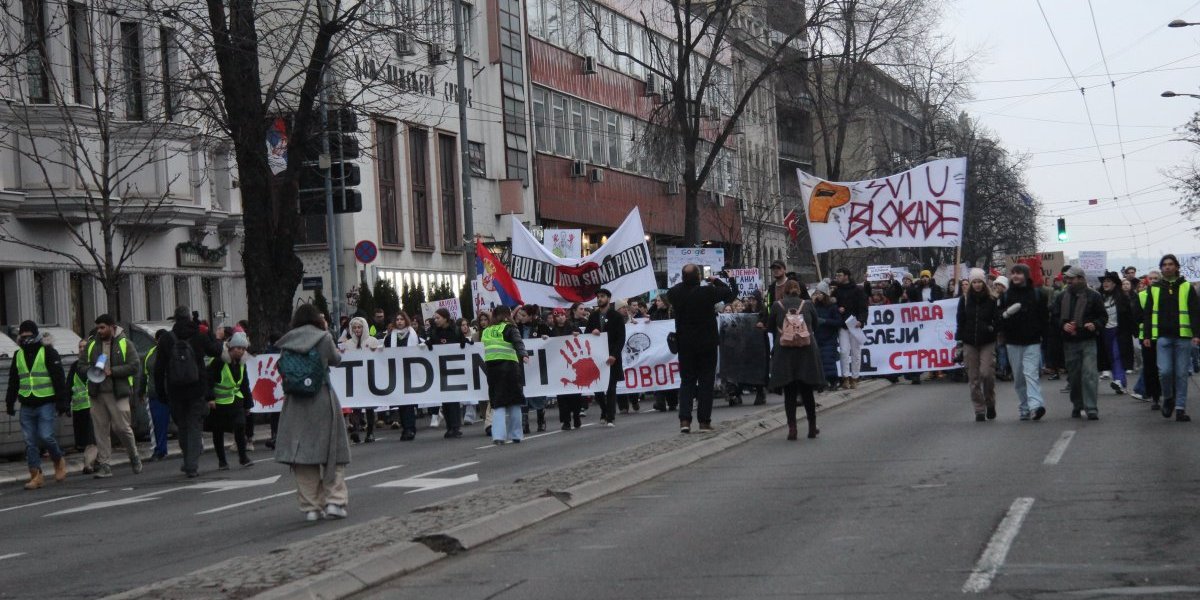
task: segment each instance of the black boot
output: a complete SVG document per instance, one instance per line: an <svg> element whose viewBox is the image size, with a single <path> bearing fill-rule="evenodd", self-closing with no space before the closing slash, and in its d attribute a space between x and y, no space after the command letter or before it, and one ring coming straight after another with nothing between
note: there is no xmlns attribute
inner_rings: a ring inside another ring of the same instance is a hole
<svg viewBox="0 0 1200 600"><path fill-rule="evenodd" d="M545 418L545 410L539 409L537 412L537 430L540 432L544 432L547 428Z"/></svg>
<svg viewBox="0 0 1200 600"><path fill-rule="evenodd" d="M522 413L522 421L523 433L527 436L530 432L530 427L529 422L528 413Z"/></svg>

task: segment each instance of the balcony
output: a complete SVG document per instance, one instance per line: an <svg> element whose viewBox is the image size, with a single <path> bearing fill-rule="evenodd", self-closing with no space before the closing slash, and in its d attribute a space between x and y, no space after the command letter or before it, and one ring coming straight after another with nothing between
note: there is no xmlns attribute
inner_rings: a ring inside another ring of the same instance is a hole
<svg viewBox="0 0 1200 600"><path fill-rule="evenodd" d="M797 141L782 139L784 132L780 132L781 138L779 142L779 153L780 159L809 166L814 165L814 156L811 144L802 143Z"/></svg>

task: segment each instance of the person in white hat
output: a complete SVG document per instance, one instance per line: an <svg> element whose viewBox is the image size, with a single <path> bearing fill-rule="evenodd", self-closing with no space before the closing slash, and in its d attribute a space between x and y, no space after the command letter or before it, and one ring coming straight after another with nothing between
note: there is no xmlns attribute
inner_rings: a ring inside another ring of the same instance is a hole
<svg viewBox="0 0 1200 600"><path fill-rule="evenodd" d="M248 456L245 430L246 408L253 403L244 359L250 341L244 331L232 334L227 344L228 359L221 357L214 360L208 367L209 380L212 384L208 397L209 413L208 424L212 432L214 449L217 457L219 470L229 470L225 449L225 432L233 432L240 464L244 467L252 466L252 462Z"/></svg>
<svg viewBox="0 0 1200 600"><path fill-rule="evenodd" d="M957 329L955 337L962 351L962 359L967 372L971 398L974 408L976 421L980 422L995 419L997 415L995 405L995 350L999 312L994 291L987 283L983 269L971 269L968 279L970 283L966 293L961 299L957 315Z"/></svg>
<svg viewBox="0 0 1200 600"><path fill-rule="evenodd" d="M997 368L996 379L1000 381L1013 381L1012 372L1010 366L1009 358L1005 344L998 340L997 347ZM992 286L995 293L998 298L1002 298L1006 293L1010 285L1009 278L1001 274L992 281Z"/></svg>

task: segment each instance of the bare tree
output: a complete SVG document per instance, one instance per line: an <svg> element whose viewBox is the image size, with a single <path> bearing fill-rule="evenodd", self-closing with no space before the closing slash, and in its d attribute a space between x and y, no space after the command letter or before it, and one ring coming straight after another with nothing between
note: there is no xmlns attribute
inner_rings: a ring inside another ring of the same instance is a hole
<svg viewBox="0 0 1200 600"><path fill-rule="evenodd" d="M1200 213L1200 164L1194 157L1186 163L1169 170L1165 173L1172 181L1172 188L1181 194L1181 198L1175 202L1187 218L1195 220ZM1180 139L1193 145L1193 147L1200 148L1200 112L1196 112L1192 117L1182 128ZM1200 225L1193 230L1200 229Z"/></svg>

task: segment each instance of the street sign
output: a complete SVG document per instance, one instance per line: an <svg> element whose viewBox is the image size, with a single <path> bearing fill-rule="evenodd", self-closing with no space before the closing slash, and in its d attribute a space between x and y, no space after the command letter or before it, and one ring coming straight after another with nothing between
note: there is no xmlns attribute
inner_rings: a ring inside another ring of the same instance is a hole
<svg viewBox="0 0 1200 600"><path fill-rule="evenodd" d="M320 276L302 277L302 289L306 291L314 291L323 289L323 278Z"/></svg>
<svg viewBox="0 0 1200 600"><path fill-rule="evenodd" d="M367 264L371 263L377 258L378 252L377 246L372 242L368 240L362 240L357 243L354 250L355 257L360 263Z"/></svg>

